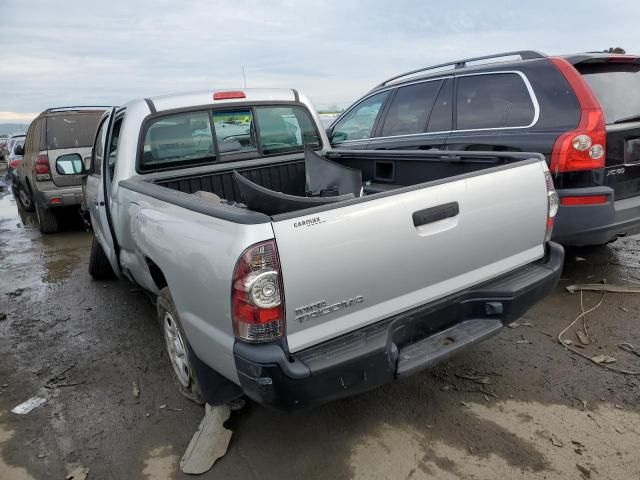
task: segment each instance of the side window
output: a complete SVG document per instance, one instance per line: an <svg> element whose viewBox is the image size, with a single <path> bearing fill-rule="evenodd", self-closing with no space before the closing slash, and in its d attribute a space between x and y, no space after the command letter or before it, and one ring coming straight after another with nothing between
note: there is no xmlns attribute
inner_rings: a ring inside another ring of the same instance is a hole
<svg viewBox="0 0 640 480"><path fill-rule="evenodd" d="M427 128L427 132L445 132L451 130L452 126L452 99L453 79L447 79L441 88L430 116Z"/></svg>
<svg viewBox="0 0 640 480"><path fill-rule="evenodd" d="M215 156L209 111L198 111L184 114L177 114L159 118L153 121L146 131L143 149L143 153L139 166L140 170L150 170L160 168L195 165L215 161Z"/></svg>
<svg viewBox="0 0 640 480"><path fill-rule="evenodd" d="M519 75L512 73L502 73L498 74L478 75L461 77L457 78L457 130L514 127L520 127L530 125L534 118L534 106L530 95L523 80Z"/></svg>
<svg viewBox="0 0 640 480"><path fill-rule="evenodd" d="M287 107L272 106L268 107L256 107L255 110L258 127L260 144L263 154L283 153L303 150L304 145L308 145L312 148L317 148L321 146L320 138L312 120L307 110L299 107Z"/></svg>
<svg viewBox="0 0 640 480"><path fill-rule="evenodd" d="M239 153L249 153L258 151L252 114L251 109L245 108L244 109L215 111L213 113L213 118L214 128L216 135L218 150L221 155Z"/></svg>
<svg viewBox="0 0 640 480"><path fill-rule="evenodd" d="M115 167L117 156L117 152L120 132L123 121L123 116L115 120L111 136L109 139L109 144L107 147L107 153L108 157L107 162L111 175L112 175Z"/></svg>
<svg viewBox="0 0 640 480"><path fill-rule="evenodd" d="M29 128L27 144L25 153L32 153L40 150L40 141L42 129L42 124L44 119L40 118L40 119L35 120Z"/></svg>
<svg viewBox="0 0 640 480"><path fill-rule="evenodd" d="M109 119L107 116L100 125L95 141L96 142L93 150L92 167L92 173L97 175L101 174L102 163L105 138L107 133L107 129L109 124Z"/></svg>
<svg viewBox="0 0 640 480"><path fill-rule="evenodd" d="M337 123L333 129L332 142L337 143L349 140L355 140L369 138L371 137L373 127L380 110L389 94L389 91L385 91L372 96L363 101L352 109Z"/></svg>
<svg viewBox="0 0 640 480"><path fill-rule="evenodd" d="M425 132L427 125L427 119L439 90L442 81L429 81L398 88L397 92L388 110L381 133L382 137L421 133Z"/></svg>

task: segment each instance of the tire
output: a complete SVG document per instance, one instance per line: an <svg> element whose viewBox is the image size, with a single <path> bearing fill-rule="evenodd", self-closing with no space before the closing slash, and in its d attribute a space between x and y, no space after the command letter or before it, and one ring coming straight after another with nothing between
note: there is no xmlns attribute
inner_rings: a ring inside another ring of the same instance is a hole
<svg viewBox="0 0 640 480"><path fill-rule="evenodd" d="M89 265L89 273L91 277L97 280L109 279L114 277L114 273L107 257L102 247L96 237L93 236L90 254Z"/></svg>
<svg viewBox="0 0 640 480"><path fill-rule="evenodd" d="M40 228L40 232L44 234L57 233L59 229L57 213L51 209L47 209L36 203L35 208L37 215L38 221Z"/></svg>
<svg viewBox="0 0 640 480"><path fill-rule="evenodd" d="M17 202L21 209L27 212L33 212L35 208L32 197L30 193L26 187L21 187L18 181L13 184L13 190L14 196Z"/></svg>
<svg viewBox="0 0 640 480"><path fill-rule="evenodd" d="M182 395L197 404L202 405L205 401L197 375L193 365L197 361L188 341L179 319L178 313L174 304L168 286L160 291L157 301L157 317L163 333L166 351L172 366L172 371L175 384Z"/></svg>

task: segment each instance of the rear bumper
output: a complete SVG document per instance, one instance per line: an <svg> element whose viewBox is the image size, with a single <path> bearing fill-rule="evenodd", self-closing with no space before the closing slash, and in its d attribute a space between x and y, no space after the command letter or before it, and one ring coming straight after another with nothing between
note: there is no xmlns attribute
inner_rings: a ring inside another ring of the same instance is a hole
<svg viewBox="0 0 640 480"><path fill-rule="evenodd" d="M607 203L595 205L560 206L555 222L552 240L561 244L574 246L589 245L604 245L620 236L640 233L640 196L617 201L614 201L614 191L608 187L594 187L592 188L570 189L559 189L558 194L560 198L567 196L604 195L608 197Z"/></svg>
<svg viewBox="0 0 640 480"><path fill-rule="evenodd" d="M242 388L249 397L260 403L284 410L291 410L313 406L366 391L431 366L466 347L498 333L503 326L512 322L554 289L560 277L565 253L559 244L550 243L545 258L491 281L430 304L425 305L288 356L279 345L254 345L238 342L234 346L235 363Z"/></svg>
<svg viewBox="0 0 640 480"><path fill-rule="evenodd" d="M52 208L74 206L80 206L83 200L83 195L81 186L63 187L54 186L52 182L45 182L51 185L38 185L34 192L36 198L35 199L40 205L46 208Z"/></svg>

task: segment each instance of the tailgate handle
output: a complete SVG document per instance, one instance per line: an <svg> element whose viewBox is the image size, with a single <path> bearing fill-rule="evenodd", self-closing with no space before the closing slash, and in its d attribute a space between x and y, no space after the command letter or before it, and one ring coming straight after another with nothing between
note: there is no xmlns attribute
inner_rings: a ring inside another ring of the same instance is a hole
<svg viewBox="0 0 640 480"><path fill-rule="evenodd" d="M412 216L414 225L416 227L435 222L448 218L457 216L459 213L459 205L457 201L448 203L414 212Z"/></svg>

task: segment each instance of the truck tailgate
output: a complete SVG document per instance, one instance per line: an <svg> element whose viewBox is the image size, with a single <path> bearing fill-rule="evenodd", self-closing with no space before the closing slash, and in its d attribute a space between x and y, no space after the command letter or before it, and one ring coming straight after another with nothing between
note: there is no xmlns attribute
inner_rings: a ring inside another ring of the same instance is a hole
<svg viewBox="0 0 640 480"><path fill-rule="evenodd" d="M544 253L544 238L548 207L543 167L538 160L530 160L381 194L302 216L282 215L274 218L273 227L281 262L286 306L286 334L290 351L294 352L464 289L507 272L541 258Z"/></svg>

